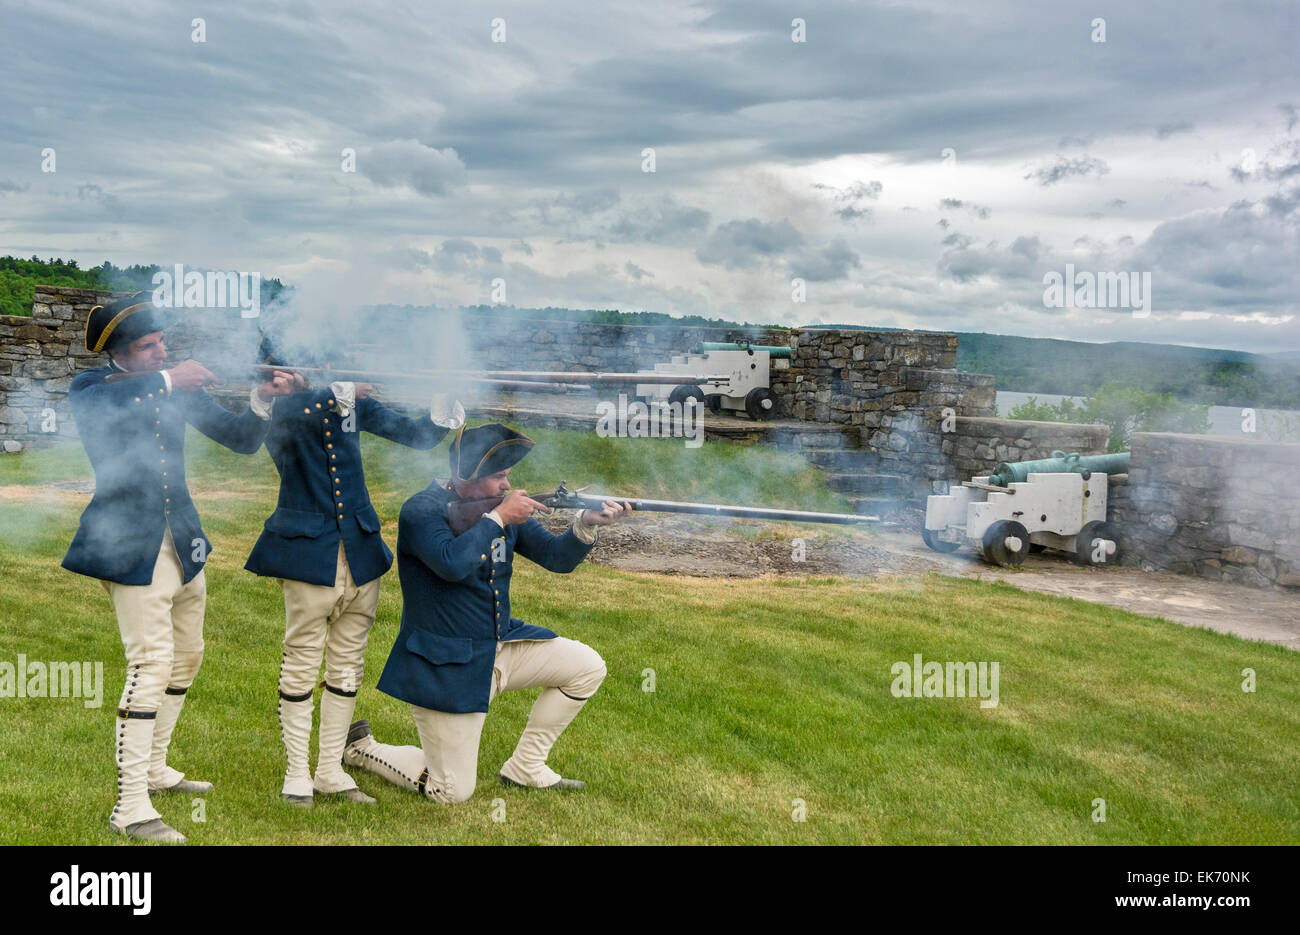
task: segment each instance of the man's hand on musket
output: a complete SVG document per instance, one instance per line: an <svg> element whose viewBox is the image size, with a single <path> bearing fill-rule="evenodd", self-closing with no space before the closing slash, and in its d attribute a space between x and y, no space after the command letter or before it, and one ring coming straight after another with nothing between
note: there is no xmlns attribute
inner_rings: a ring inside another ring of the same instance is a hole
<svg viewBox="0 0 1300 935"><path fill-rule="evenodd" d="M620 516L632 512L633 508L629 502L606 499L602 505L602 509L598 511L588 509L583 512L581 519L585 525L613 525Z"/></svg>
<svg viewBox="0 0 1300 935"><path fill-rule="evenodd" d="M549 512L549 508L544 504L532 499L527 496L525 491L516 489L508 492L502 501L494 510L505 525L515 525L525 523L538 510Z"/></svg>
<svg viewBox="0 0 1300 935"><path fill-rule="evenodd" d="M290 395L304 390L307 385L305 378L296 372L276 370L272 372L271 379L262 381L258 389L258 394L263 402L270 402L274 397Z"/></svg>
<svg viewBox="0 0 1300 935"><path fill-rule="evenodd" d="M172 388L176 390L187 391L196 391L206 384L219 382L218 378L197 361L189 359L166 371L170 377Z"/></svg>

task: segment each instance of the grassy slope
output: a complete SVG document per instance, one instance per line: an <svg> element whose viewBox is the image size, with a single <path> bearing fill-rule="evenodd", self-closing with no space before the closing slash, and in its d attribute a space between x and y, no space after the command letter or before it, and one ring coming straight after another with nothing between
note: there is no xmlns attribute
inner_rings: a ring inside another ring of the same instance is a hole
<svg viewBox="0 0 1300 935"><path fill-rule="evenodd" d="M596 646L610 666L607 682L552 754L557 769L591 782L587 793L560 797L496 788L495 769L509 755L535 692L505 694L495 702L483 735L477 795L464 806L439 809L362 772L358 782L381 801L371 810L330 803L305 814L277 801L283 756L274 714L283 609L277 588L240 570L274 497L274 474L264 455L244 459L191 441L191 481L216 550L209 565L208 655L177 732L173 762L218 784L202 823L192 821L188 799L161 799L160 810L198 843L871 842L1227 843L1300 841L1300 810L1294 792L1294 745L1300 733L1300 659L1282 649L1003 586L941 578L700 580L631 575L589 565L561 578L521 562L516 588L519 615ZM0 699L0 843L106 843L112 785L111 713L122 678L121 647L100 585L57 568L85 498L0 502L0 659L105 660L105 704L93 711L75 699ZM633 460L612 440L542 431L521 482L540 489L563 477L648 495L724 497L737 487L776 491L783 506L841 508L795 458L718 444L684 456L679 445L642 442ZM916 653L927 659L999 661L1000 706L982 710L973 699L895 699L889 666ZM358 710L389 743L416 741L407 707L372 689L397 628L401 596L394 577L386 580ZM399 502L428 479L430 458L367 439L371 489L391 544ZM0 461L0 486L48 475L65 480L86 476L85 460L75 448ZM1239 690L1245 667L1258 671L1259 692ZM1089 820L1097 796L1107 799L1107 822ZM806 801L807 822L790 820L795 798ZM645 669L654 669L656 691L642 691ZM505 802L505 821L492 821L496 798Z"/></svg>

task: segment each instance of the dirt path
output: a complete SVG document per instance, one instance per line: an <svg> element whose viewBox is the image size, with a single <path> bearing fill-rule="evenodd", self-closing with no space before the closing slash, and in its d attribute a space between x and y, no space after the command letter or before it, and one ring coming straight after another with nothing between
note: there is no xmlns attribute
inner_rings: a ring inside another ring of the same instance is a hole
<svg viewBox="0 0 1300 935"><path fill-rule="evenodd" d="M896 527L873 531L841 529L808 531L807 527L765 525L710 517L640 516L603 532L590 560L609 567L636 572L711 577L751 577L763 575L857 575L938 573L989 581L1000 580L1024 589L1080 599L1300 650L1300 593L1280 589L1268 590L1128 567L1079 567L1052 553L1031 555L1020 570L997 568L984 563L967 550L945 555L930 551L916 533ZM803 537L802 561L796 560L796 537ZM545 523L560 529L568 519L548 518Z"/></svg>

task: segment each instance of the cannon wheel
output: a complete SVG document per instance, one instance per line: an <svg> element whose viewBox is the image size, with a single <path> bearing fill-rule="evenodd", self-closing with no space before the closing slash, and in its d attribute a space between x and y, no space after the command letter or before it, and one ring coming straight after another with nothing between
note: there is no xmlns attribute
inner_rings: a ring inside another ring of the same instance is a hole
<svg viewBox="0 0 1300 935"><path fill-rule="evenodd" d="M722 394L708 394L705 398L705 402L707 407L711 413L716 414L722 411Z"/></svg>
<svg viewBox="0 0 1300 935"><path fill-rule="evenodd" d="M706 395L698 385L688 384L676 386L671 392L669 398L669 402L685 405L692 398L702 403L706 401Z"/></svg>
<svg viewBox="0 0 1300 935"><path fill-rule="evenodd" d="M1096 564L1113 564L1118 555L1118 551L1101 562L1093 562L1092 557L1092 542L1097 538L1101 538L1113 540L1115 536L1109 524L1102 521L1093 521L1086 524L1076 538L1076 550L1073 554L1073 559L1076 564L1088 566Z"/></svg>
<svg viewBox="0 0 1300 935"><path fill-rule="evenodd" d="M775 405L775 398L770 389L763 387L756 387L748 392L745 398L745 409L750 418L756 420L762 420L774 413ZM772 406L766 407L762 404L766 401L770 402Z"/></svg>
<svg viewBox="0 0 1300 935"><path fill-rule="evenodd" d="M985 560L997 565L1015 567L1021 565L1028 553L1030 540L1028 530L1020 522L1003 520L994 523L986 530L982 540L982 556ZM1006 544L1005 539L1012 536L1021 540L1021 548L1013 551Z"/></svg>
<svg viewBox="0 0 1300 935"><path fill-rule="evenodd" d="M960 547L960 543L951 542L941 539L937 531L926 529L923 524L921 532L924 543L931 549L940 553L950 553L955 551Z"/></svg>

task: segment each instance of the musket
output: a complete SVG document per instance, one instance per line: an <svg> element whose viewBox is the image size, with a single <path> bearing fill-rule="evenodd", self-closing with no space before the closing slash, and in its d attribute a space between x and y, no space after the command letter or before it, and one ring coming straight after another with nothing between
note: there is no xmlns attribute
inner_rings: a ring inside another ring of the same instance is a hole
<svg viewBox="0 0 1300 935"><path fill-rule="evenodd" d="M729 384L730 376L723 374L706 376L660 373L543 371L472 370L416 371L352 370L259 363L250 368L253 372L266 373L276 371L296 373L306 376L327 376L342 380L373 382L431 382L465 384L486 384L501 388L535 389L550 388L555 385L569 385L575 389L590 389L591 385L610 383L679 384L688 378L692 383ZM111 383L147 376L150 372L111 373L105 381Z"/></svg>
<svg viewBox="0 0 1300 935"><path fill-rule="evenodd" d="M305 377L319 375L350 381L380 382L397 378L414 381L453 383L457 386L472 385L487 385L497 389L543 390L554 391L557 387L551 383L539 381L430 373L426 374L406 374L378 373L366 371L348 371L319 368L293 367L257 364L251 369L259 377L277 371L301 374ZM109 374L104 381L109 384L146 377L158 371L132 371ZM560 388L564 390L590 390L590 384L564 383Z"/></svg>
<svg viewBox="0 0 1300 935"><path fill-rule="evenodd" d="M379 370L338 370L284 365L258 364L257 369L264 371L276 370L306 374L331 374L342 379L376 381L469 379L550 384L595 384L629 382L648 384L717 383L730 383L730 377L725 374L707 376L661 373L500 370L387 371Z"/></svg>
<svg viewBox="0 0 1300 935"><path fill-rule="evenodd" d="M552 509L588 509L600 511L607 499L629 504L636 511L694 514L798 522L848 525L881 521L878 516L789 510L706 503L668 501L600 494L583 493L586 488L569 491L564 481L554 492L528 496ZM454 535L459 536L477 523L484 513L489 512L501 503L504 497L452 501L447 508L448 523Z"/></svg>

